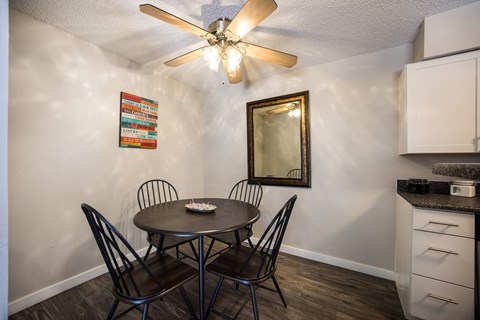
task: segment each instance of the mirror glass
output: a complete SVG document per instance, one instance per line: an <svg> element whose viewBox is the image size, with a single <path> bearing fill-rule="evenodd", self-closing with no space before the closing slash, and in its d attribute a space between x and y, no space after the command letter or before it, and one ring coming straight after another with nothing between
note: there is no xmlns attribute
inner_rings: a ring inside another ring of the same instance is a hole
<svg viewBox="0 0 480 320"><path fill-rule="evenodd" d="M251 102L247 102L248 146L248 163L249 179L253 179L267 185L278 185L310 187L310 166L309 133L308 91L298 93Z"/></svg>

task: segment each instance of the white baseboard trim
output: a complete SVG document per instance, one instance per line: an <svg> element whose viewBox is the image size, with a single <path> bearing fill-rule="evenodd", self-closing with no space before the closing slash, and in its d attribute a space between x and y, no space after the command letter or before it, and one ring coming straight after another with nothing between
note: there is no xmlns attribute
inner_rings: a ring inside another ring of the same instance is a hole
<svg viewBox="0 0 480 320"><path fill-rule="evenodd" d="M74 287L101 275L107 272L107 268L104 264L99 266L40 290L9 303L8 308L8 315L10 316L35 304L45 300ZM286 245L281 245L281 252L332 265L359 272L386 279L390 280L394 280L394 272L389 270L371 266L352 261L321 254L306 250ZM141 257L146 253L147 247L136 251ZM251 242L255 243L259 240L253 237Z"/></svg>
<svg viewBox="0 0 480 320"><path fill-rule="evenodd" d="M390 280L394 281L394 273L393 271L364 264L352 261L322 254L286 245L282 245L280 251L286 253L311 260L320 262L355 271ZM252 242L255 243L259 240L256 238L252 238Z"/></svg>
<svg viewBox="0 0 480 320"><path fill-rule="evenodd" d="M107 272L107 268L105 264L99 266L67 279L42 289L16 300L9 303L8 306L8 314L9 316L56 295L83 283L99 276ZM146 252L147 248L144 248L137 251L139 256L143 257ZM131 258L129 254L128 258ZM151 251L153 252L155 248Z"/></svg>

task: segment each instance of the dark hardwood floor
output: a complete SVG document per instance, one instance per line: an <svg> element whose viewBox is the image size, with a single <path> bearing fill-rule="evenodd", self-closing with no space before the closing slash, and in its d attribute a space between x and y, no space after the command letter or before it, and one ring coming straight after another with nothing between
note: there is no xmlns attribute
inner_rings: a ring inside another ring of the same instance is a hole
<svg viewBox="0 0 480 320"><path fill-rule="evenodd" d="M261 320L330 319L363 319L367 320L384 319L404 319L394 282L387 280L282 253L277 260L278 269L276 275L288 305L285 309L277 294L261 289L257 289L257 299ZM10 320L37 319L41 320L88 319L105 319L114 300L111 291L111 283L108 273L98 277L22 311L9 317ZM162 300L151 304L149 314L154 319L189 319L189 314L177 289ZM236 313L238 304L248 295L247 288L241 287L236 291L231 283L225 283L216 306L221 311L232 315ZM186 285L187 292L198 315L198 282L194 280ZM206 298L207 305L213 292L217 278L206 273ZM250 302L239 315L238 320L253 319L252 306ZM141 315L139 311L132 311L120 319L140 319ZM221 319L217 315L211 314L209 319ZM121 303L117 311L127 309Z"/></svg>

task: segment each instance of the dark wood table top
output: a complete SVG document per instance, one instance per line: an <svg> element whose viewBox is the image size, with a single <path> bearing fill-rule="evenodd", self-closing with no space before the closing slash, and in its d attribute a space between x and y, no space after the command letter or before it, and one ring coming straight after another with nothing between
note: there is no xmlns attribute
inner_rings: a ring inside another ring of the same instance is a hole
<svg viewBox="0 0 480 320"><path fill-rule="evenodd" d="M190 211L186 209L185 205L191 202L191 199L182 200L162 203L149 207L138 212L133 219L135 225L139 228L148 232L179 236L197 236L213 234L236 230L255 222L260 218L260 211L254 206L245 202L235 200L215 198L203 198L199 199L192 199L197 203L208 203L217 206L214 212L208 213L199 213Z"/></svg>

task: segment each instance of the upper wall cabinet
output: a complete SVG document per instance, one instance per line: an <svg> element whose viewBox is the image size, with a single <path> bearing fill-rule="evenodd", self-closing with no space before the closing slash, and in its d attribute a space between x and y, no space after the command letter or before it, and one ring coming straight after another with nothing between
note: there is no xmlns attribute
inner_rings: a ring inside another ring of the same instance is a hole
<svg viewBox="0 0 480 320"><path fill-rule="evenodd" d="M416 62L428 59L437 58L457 53L475 50L480 47L480 2L475 2L470 4L430 16L426 17L421 27L413 44L413 61Z"/></svg>
<svg viewBox="0 0 480 320"><path fill-rule="evenodd" d="M410 64L406 66L400 78L399 139L399 154L440 153L471 153L480 151L480 107L479 103L480 87L480 50L467 53Z"/></svg>

